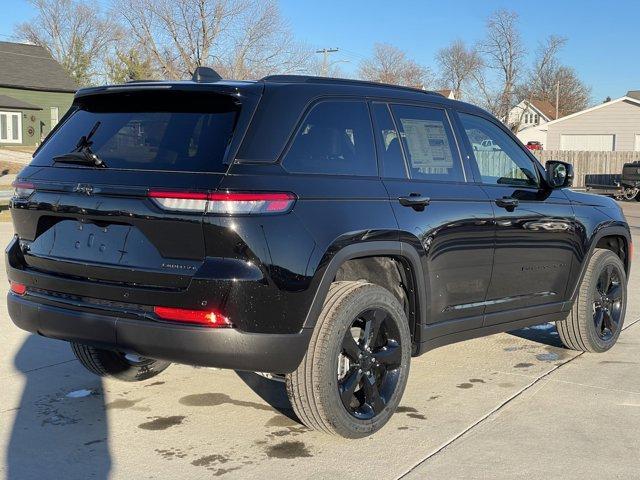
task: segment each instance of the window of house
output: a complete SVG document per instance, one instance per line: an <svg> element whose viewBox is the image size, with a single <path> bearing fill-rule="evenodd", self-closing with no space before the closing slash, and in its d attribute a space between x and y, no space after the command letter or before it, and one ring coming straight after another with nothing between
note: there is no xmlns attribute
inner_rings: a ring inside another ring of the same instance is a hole
<svg viewBox="0 0 640 480"><path fill-rule="evenodd" d="M395 117L411 178L440 181L464 181L464 174L460 159L455 148L455 141L445 111L441 109L434 108L400 105L393 105L392 110Z"/></svg>
<svg viewBox="0 0 640 480"><path fill-rule="evenodd" d="M50 128L52 131L54 127L58 124L59 120L59 111L58 107L51 107L50 110L50 120L51 124Z"/></svg>
<svg viewBox="0 0 640 480"><path fill-rule="evenodd" d="M4 143L22 143L22 114L19 112L0 112L0 141Z"/></svg>
<svg viewBox="0 0 640 480"><path fill-rule="evenodd" d="M531 160L513 139L497 125L481 117L463 113L459 113L462 124L472 148L475 159L484 184L492 184L520 186L538 186L539 182L537 172Z"/></svg>
<svg viewBox="0 0 640 480"><path fill-rule="evenodd" d="M367 105L362 101L322 101L313 107L302 123L289 150L286 154L283 163L287 170L296 173L333 174L344 175L378 176L370 116Z"/></svg>

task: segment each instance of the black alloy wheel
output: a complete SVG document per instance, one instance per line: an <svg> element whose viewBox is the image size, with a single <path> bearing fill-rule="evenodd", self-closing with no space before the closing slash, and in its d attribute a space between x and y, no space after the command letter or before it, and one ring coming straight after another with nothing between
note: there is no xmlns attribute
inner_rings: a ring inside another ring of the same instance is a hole
<svg viewBox="0 0 640 480"><path fill-rule="evenodd" d="M621 283L622 276L617 266L610 264L603 269L598 278L594 294L593 305L593 319L595 324L596 332L602 340L607 341L611 339L616 333L620 327L620 323L622 310L623 292L623 287Z"/></svg>
<svg viewBox="0 0 640 480"><path fill-rule="evenodd" d="M402 367L402 354L400 334L396 325L385 310L379 308L367 309L356 317L345 333L342 343L341 352L338 356L338 386L340 397L344 406L353 417L363 420L372 419L382 411L395 392Z"/></svg>

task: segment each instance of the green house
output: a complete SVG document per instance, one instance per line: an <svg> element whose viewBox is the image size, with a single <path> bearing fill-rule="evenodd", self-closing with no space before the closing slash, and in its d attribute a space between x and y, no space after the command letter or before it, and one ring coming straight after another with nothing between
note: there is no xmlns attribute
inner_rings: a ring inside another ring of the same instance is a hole
<svg viewBox="0 0 640 480"><path fill-rule="evenodd" d="M43 47L34 45L6 42L0 42L0 146L37 146L58 122L71 105L77 86L61 67Z"/></svg>

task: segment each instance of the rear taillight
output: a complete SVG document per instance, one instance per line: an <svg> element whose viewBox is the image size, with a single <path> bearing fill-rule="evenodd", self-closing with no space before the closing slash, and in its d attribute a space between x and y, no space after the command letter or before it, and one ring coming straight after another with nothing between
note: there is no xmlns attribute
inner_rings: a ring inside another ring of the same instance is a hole
<svg viewBox="0 0 640 480"><path fill-rule="evenodd" d="M26 289L27 289L26 285L17 282L11 281L10 282L10 288L12 292L18 295L23 295L26 293Z"/></svg>
<svg viewBox="0 0 640 480"><path fill-rule="evenodd" d="M217 192L209 194L207 209L207 213L220 214L250 214L281 213L289 211L295 200L295 196L290 193L249 193Z"/></svg>
<svg viewBox="0 0 640 480"><path fill-rule="evenodd" d="M16 181L13 183L14 191L14 196L17 198L25 199L29 197L34 193L35 189L35 185L29 182Z"/></svg>
<svg viewBox="0 0 640 480"><path fill-rule="evenodd" d="M275 214L289 212L296 200L295 194L284 192L215 192L211 193L150 190L149 195L161 208L176 211L209 213L210 214L235 215Z"/></svg>
<svg viewBox="0 0 640 480"><path fill-rule="evenodd" d="M178 211L193 212L204 212L207 205L207 193L189 192L169 191L151 190L148 195L163 209Z"/></svg>
<svg viewBox="0 0 640 480"><path fill-rule="evenodd" d="M196 310L157 306L154 309L154 313L161 319L185 323L194 324L216 328L228 328L233 326L229 319L218 312L210 310Z"/></svg>

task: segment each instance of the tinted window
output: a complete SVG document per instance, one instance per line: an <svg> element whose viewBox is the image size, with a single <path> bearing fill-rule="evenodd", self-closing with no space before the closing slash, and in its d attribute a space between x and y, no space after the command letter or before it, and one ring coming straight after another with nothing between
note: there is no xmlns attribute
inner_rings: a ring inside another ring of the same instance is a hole
<svg viewBox="0 0 640 480"><path fill-rule="evenodd" d="M162 96L155 94L121 95L116 94L86 99L43 146L34 158L33 165L51 165L53 157L74 151L81 137L95 130L90 139L90 149L102 159L109 168L210 172L224 172L228 166L222 164L225 152L232 135L239 108L230 97L215 95L172 94L164 91Z"/></svg>
<svg viewBox="0 0 640 480"><path fill-rule="evenodd" d="M512 138L498 126L487 120L477 116L461 113L460 118L472 148L473 153L484 184L502 184L518 186L538 186L538 177L532 161Z"/></svg>
<svg viewBox="0 0 640 480"><path fill-rule="evenodd" d="M325 101L316 105L305 118L284 160L285 167L291 172L354 175L377 176L377 167L374 151L372 130L368 107L364 102L348 101Z"/></svg>
<svg viewBox="0 0 640 480"><path fill-rule="evenodd" d="M407 173L400 143L399 137L391 116L387 104L375 103L372 106L372 111L374 116L376 133L376 142L379 156L382 166L382 176L389 178L407 178Z"/></svg>
<svg viewBox="0 0 640 480"><path fill-rule="evenodd" d="M424 179L440 181L464 181L464 176L460 160L454 149L454 139L444 110L432 108L394 105L392 108L400 134L411 177L415 179Z"/></svg>

